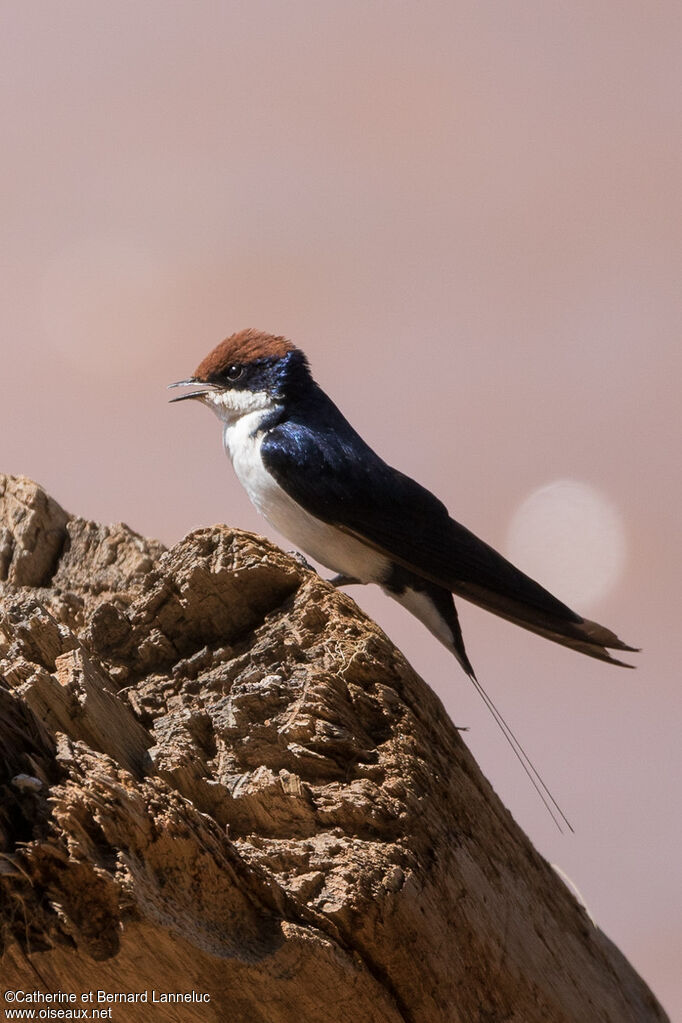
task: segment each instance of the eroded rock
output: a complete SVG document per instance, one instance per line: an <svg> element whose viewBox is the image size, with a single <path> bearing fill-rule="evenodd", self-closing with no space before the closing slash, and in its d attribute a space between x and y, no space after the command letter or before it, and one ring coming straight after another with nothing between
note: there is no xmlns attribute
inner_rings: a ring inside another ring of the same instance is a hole
<svg viewBox="0 0 682 1023"><path fill-rule="evenodd" d="M0 605L0 904L3 943L2 974L5 987L35 988L38 975L49 990L203 990L211 1002L154 1009L154 1019L279 1023L508 1020L521 1021L660 1021L666 1018L648 989L532 847L490 789L440 703L378 627L319 576L260 537L224 527L197 530L167 551L124 526L104 527L68 516L31 481L0 477L0 565L3 581ZM130 1003L121 1019L148 1020L149 1006Z"/></svg>

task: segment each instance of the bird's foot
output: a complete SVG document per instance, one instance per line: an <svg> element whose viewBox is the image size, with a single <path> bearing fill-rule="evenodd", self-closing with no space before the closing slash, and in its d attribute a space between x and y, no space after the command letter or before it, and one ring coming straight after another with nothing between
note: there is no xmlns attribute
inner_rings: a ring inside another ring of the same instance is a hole
<svg viewBox="0 0 682 1023"><path fill-rule="evenodd" d="M355 584L359 584L360 580L342 573L340 573L327 580L331 585L338 587Z"/></svg>
<svg viewBox="0 0 682 1023"><path fill-rule="evenodd" d="M311 571L315 571L314 567L309 563L303 554L296 550L291 550L285 552L299 564L303 567Z"/></svg>

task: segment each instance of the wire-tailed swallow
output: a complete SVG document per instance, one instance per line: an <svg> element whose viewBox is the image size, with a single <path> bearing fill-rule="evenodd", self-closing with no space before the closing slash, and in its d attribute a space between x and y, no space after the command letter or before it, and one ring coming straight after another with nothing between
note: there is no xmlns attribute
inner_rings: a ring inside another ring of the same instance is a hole
<svg viewBox="0 0 682 1023"><path fill-rule="evenodd" d="M608 650L635 651L605 627L581 617L450 516L444 504L426 489L382 460L363 440L312 377L305 354L286 339L247 329L225 339L201 362L191 378L169 386L192 385L195 389L172 400L195 399L211 407L222 422L224 445L238 477L254 505L277 530L314 559L337 573L334 584L375 583L410 611L453 653L482 694L506 735L509 727L478 684L463 643L453 593L544 637L611 664L622 664Z"/></svg>

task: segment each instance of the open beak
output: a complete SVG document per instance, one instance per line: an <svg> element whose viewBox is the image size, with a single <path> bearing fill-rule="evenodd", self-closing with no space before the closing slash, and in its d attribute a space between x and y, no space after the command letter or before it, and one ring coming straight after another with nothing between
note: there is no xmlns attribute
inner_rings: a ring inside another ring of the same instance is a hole
<svg viewBox="0 0 682 1023"><path fill-rule="evenodd" d="M176 402L188 399L201 398L212 392L215 389L213 385L200 381L194 378L175 382L168 385L168 389L179 387L201 385L201 389L195 390L188 393L181 394L176 397L169 399L170 403Z"/></svg>

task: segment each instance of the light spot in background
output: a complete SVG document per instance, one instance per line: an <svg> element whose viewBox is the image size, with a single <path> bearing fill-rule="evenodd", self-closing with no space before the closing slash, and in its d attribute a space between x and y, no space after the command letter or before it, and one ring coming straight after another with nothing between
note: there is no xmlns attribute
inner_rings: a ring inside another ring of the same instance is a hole
<svg viewBox="0 0 682 1023"><path fill-rule="evenodd" d="M536 489L520 504L513 516L508 531L507 550L510 560L565 602L580 611L605 596L619 581L625 565L627 546L624 524L619 513L606 497L589 484L570 480L559 480Z"/></svg>
<svg viewBox="0 0 682 1023"><path fill-rule="evenodd" d="M111 377L127 376L153 363L166 348L173 328L173 296L177 286L170 268L160 255L133 237L104 235L78 239L57 253L49 263L43 278L40 300L43 325L48 339L57 351L84 374Z"/></svg>

